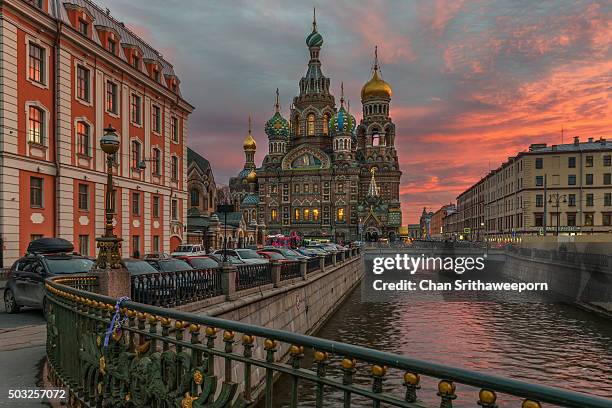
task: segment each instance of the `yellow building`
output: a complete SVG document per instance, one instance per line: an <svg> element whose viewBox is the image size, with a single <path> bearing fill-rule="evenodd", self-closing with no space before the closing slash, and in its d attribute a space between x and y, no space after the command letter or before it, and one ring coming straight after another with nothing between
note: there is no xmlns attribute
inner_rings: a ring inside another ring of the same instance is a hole
<svg viewBox="0 0 612 408"><path fill-rule="evenodd" d="M612 233L612 143L604 139L581 142L576 137L573 143L560 145L532 144L528 150L511 157L498 168L492 171L477 183L458 196L459 228L470 232L466 238L474 240L515 241L526 235L544 235L593 234Z"/></svg>

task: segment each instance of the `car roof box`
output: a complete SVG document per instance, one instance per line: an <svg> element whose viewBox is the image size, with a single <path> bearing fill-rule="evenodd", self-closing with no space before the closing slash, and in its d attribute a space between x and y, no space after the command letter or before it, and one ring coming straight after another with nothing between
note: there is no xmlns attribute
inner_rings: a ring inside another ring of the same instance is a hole
<svg viewBox="0 0 612 408"><path fill-rule="evenodd" d="M68 253L73 252L74 248L73 244L65 239L61 238L41 238L30 242L27 249L27 253L39 253L43 254L60 253Z"/></svg>

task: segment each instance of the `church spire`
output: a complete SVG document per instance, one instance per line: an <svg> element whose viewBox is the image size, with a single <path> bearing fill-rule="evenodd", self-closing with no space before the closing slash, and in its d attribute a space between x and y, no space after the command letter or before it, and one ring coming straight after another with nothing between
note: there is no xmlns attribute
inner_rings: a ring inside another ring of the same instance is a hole
<svg viewBox="0 0 612 408"><path fill-rule="evenodd" d="M278 112L280 111L279 96L279 90L280 89L276 88L276 98L275 107L275 111Z"/></svg>
<svg viewBox="0 0 612 408"><path fill-rule="evenodd" d="M345 106L344 105L344 89L343 82L341 82L341 97L340 101L341 103L341 107Z"/></svg>
<svg viewBox="0 0 612 408"><path fill-rule="evenodd" d="M313 6L313 32L315 32L317 31L316 18L316 7Z"/></svg>

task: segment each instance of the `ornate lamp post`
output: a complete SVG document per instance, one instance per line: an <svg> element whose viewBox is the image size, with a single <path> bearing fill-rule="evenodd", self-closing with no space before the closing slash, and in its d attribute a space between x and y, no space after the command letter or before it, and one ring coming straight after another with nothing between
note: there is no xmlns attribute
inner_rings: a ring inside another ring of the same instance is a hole
<svg viewBox="0 0 612 408"><path fill-rule="evenodd" d="M111 124L110 125L104 129L105 134L100 140L100 145L103 152L107 154L107 182L106 197L105 226L105 234L101 237L96 238L98 250L98 257L96 261L96 269L118 269L122 267L121 257L120 252L122 239L114 235L113 226L113 216L115 213L115 205L113 179L113 173L114 155L119 150L120 140Z"/></svg>
<svg viewBox="0 0 612 408"><path fill-rule="evenodd" d="M560 214L559 206L560 208L560 203L565 203L567 202L566 195L561 195L557 193L552 193L554 194L550 194L548 202L556 208L557 217L556 228L556 235L558 238L559 234Z"/></svg>

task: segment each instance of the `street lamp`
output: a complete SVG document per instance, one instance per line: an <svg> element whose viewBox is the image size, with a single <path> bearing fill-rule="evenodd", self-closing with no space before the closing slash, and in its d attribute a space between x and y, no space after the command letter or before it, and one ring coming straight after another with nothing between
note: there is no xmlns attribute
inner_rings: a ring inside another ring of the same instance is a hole
<svg viewBox="0 0 612 408"><path fill-rule="evenodd" d="M553 204L556 209L557 216L556 231L556 235L558 238L559 234L560 215L560 211L559 209L560 203L565 203L567 202L566 197L566 195L560 195L557 193L553 193L552 195L551 193L549 198L548 203Z"/></svg>
<svg viewBox="0 0 612 408"><path fill-rule="evenodd" d="M115 213L115 207L113 179L112 170L113 172L114 156L119 149L120 144L120 140L116 133L115 129L110 125L104 129L104 134L100 140L100 145L103 152L107 154L107 179L105 221L105 232L103 236L96 238L98 251L98 257L95 264L97 269L120 269L122 265L120 253L122 239L115 236L113 229L113 216Z"/></svg>

